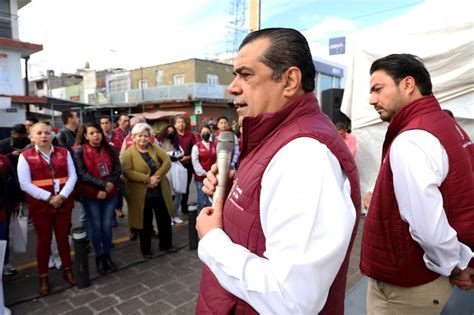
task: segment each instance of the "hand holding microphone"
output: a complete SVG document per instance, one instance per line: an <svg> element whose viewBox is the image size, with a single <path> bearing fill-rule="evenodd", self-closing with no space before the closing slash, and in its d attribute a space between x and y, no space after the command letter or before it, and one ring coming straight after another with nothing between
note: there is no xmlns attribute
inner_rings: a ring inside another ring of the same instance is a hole
<svg viewBox="0 0 474 315"><path fill-rule="evenodd" d="M215 206L215 200L218 198L225 200L229 189L228 184L231 183L235 174L235 171L229 171L233 148L234 146L234 134L229 131L222 131L218 139L217 150L217 159L216 164L212 165L211 169L207 173L206 177L203 182L203 192L209 196L213 196L213 206Z"/></svg>
<svg viewBox="0 0 474 315"><path fill-rule="evenodd" d="M196 228L200 238L204 237L209 231L215 228L222 228L222 210L225 199L227 195L228 189L227 185L232 182L235 171L229 172L230 165L234 143L234 136L232 132L222 131L218 139L217 150L217 162L212 166L210 171L208 171L207 176L203 183L204 183L203 192L210 196L211 194L213 196L212 207L203 208L197 219Z"/></svg>

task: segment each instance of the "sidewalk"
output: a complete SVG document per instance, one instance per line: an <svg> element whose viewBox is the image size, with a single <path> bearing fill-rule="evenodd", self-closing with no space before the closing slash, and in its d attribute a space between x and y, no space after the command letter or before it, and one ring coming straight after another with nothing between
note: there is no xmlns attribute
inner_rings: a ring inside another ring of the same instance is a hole
<svg viewBox="0 0 474 315"><path fill-rule="evenodd" d="M17 275L4 278L5 303L14 314L165 314L193 314L199 285L202 264L197 257L197 252L188 249L188 227L185 223L173 229L173 243L178 249L178 253L166 254L158 252L158 239L153 238L154 257L149 260L145 260L140 253L138 241L123 241L115 246L112 253L114 261L120 269L116 272L102 277L96 273L93 254L89 256L89 264L91 284L88 288L82 289L71 287L63 280L61 270L50 270L50 280L52 288L52 293L44 297L39 297L37 293L38 281L36 267L20 270ZM128 229L123 224L119 229Z"/></svg>
<svg viewBox="0 0 474 315"><path fill-rule="evenodd" d="M4 277L5 303L14 314L180 314L194 314L202 266L196 251L188 249L188 222L173 227L173 243L179 252L171 254L158 253L158 239L152 238L153 259L145 260L140 253L138 241L129 241L128 236L128 227L127 218L119 219L119 226L113 230L115 247L112 251L112 258L119 268L117 272L104 276L97 275L93 253L89 255L90 287L83 289L69 286L62 278L62 270L51 269L49 274L52 289L52 293L44 297L38 297L38 279L34 253L35 242L33 228L29 229L29 247L26 254L11 254L11 262L15 264L19 272L14 276ZM360 242L364 219L362 217L351 257L346 291L353 287L362 277L359 272ZM192 183L192 190L196 190ZM189 200L194 200L192 195Z"/></svg>

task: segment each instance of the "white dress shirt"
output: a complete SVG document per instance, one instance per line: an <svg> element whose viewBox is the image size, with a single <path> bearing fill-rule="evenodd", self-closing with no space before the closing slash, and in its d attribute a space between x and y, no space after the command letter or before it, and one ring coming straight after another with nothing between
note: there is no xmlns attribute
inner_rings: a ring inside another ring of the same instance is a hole
<svg viewBox="0 0 474 315"><path fill-rule="evenodd" d="M426 267L434 272L448 277L456 266L461 269L465 269L474 255L470 248L458 241L456 232L449 224L443 206L443 200L439 188L449 172L449 162L447 152L438 139L428 132L423 130L410 130L402 133L394 139L390 151L390 162L393 175L394 189L400 213L402 219L409 224L409 230L413 239L422 247L425 253L423 257Z"/></svg>
<svg viewBox="0 0 474 315"><path fill-rule="evenodd" d="M32 183L30 168L28 163L22 153L19 157L17 170L20 186L23 191L33 197L33 198L46 201L50 197L51 193L48 191L37 186ZM73 191L77 180L77 176L75 168L73 161L69 152L67 153L68 179L59 194L67 198ZM49 160L53 151L54 151L54 147L52 146L50 151L47 155L47 160L41 153L40 155L49 165ZM35 146L36 150L39 149Z"/></svg>
<svg viewBox="0 0 474 315"><path fill-rule="evenodd" d="M263 258L252 253L247 249L232 242L222 229L214 229L207 233L199 243L199 257L210 268L221 284L226 290L249 303L257 312L265 314L317 314L325 304L329 289L345 257L355 222L355 210L350 197L350 184L338 161L325 145L312 138L305 137L293 140L277 152L268 165L263 175L261 184L260 207L260 218L266 241L266 250Z"/></svg>

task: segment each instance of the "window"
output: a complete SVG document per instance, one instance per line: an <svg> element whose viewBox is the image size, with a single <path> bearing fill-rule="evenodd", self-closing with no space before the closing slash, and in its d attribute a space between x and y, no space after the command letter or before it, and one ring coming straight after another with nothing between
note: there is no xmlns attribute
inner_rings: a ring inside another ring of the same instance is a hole
<svg viewBox="0 0 474 315"><path fill-rule="evenodd" d="M156 86L164 85L164 71L162 70L157 70L156 73Z"/></svg>
<svg viewBox="0 0 474 315"><path fill-rule="evenodd" d="M207 74L207 84L212 85L218 85L219 83L219 76L215 74Z"/></svg>
<svg viewBox="0 0 474 315"><path fill-rule="evenodd" d="M138 80L138 88L141 89L146 89L148 87L148 83L146 79L141 79L143 80Z"/></svg>
<svg viewBox="0 0 474 315"><path fill-rule="evenodd" d="M320 74L320 80L319 84L320 88L320 91L322 91L333 88L333 85L332 76L327 75L323 74Z"/></svg>
<svg viewBox="0 0 474 315"><path fill-rule="evenodd" d="M176 85L184 85L184 78L185 78L184 74L177 74L173 75L173 84Z"/></svg>
<svg viewBox="0 0 474 315"><path fill-rule="evenodd" d="M39 90L43 90L44 88L44 81L37 81L36 84L36 89Z"/></svg>
<svg viewBox="0 0 474 315"><path fill-rule="evenodd" d="M13 17L11 14L10 7L10 1L8 0L0 0L0 37L8 38L12 39L12 29L11 25Z"/></svg>
<svg viewBox="0 0 474 315"><path fill-rule="evenodd" d="M128 89L128 79L126 78L117 78L119 79L111 80L110 83L110 92L127 91Z"/></svg>

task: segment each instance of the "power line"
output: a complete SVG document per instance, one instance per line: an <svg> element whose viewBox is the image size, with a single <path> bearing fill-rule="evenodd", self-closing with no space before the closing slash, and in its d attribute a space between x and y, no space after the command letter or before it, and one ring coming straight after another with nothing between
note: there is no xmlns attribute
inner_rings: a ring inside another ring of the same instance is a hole
<svg viewBox="0 0 474 315"><path fill-rule="evenodd" d="M421 1L419 2L418 2L401 6L394 8L388 9L370 13L355 17L354 17L350 19L354 19L354 20L369 16L377 15L377 14L389 12L394 11L405 8L421 4L425 1Z"/></svg>

